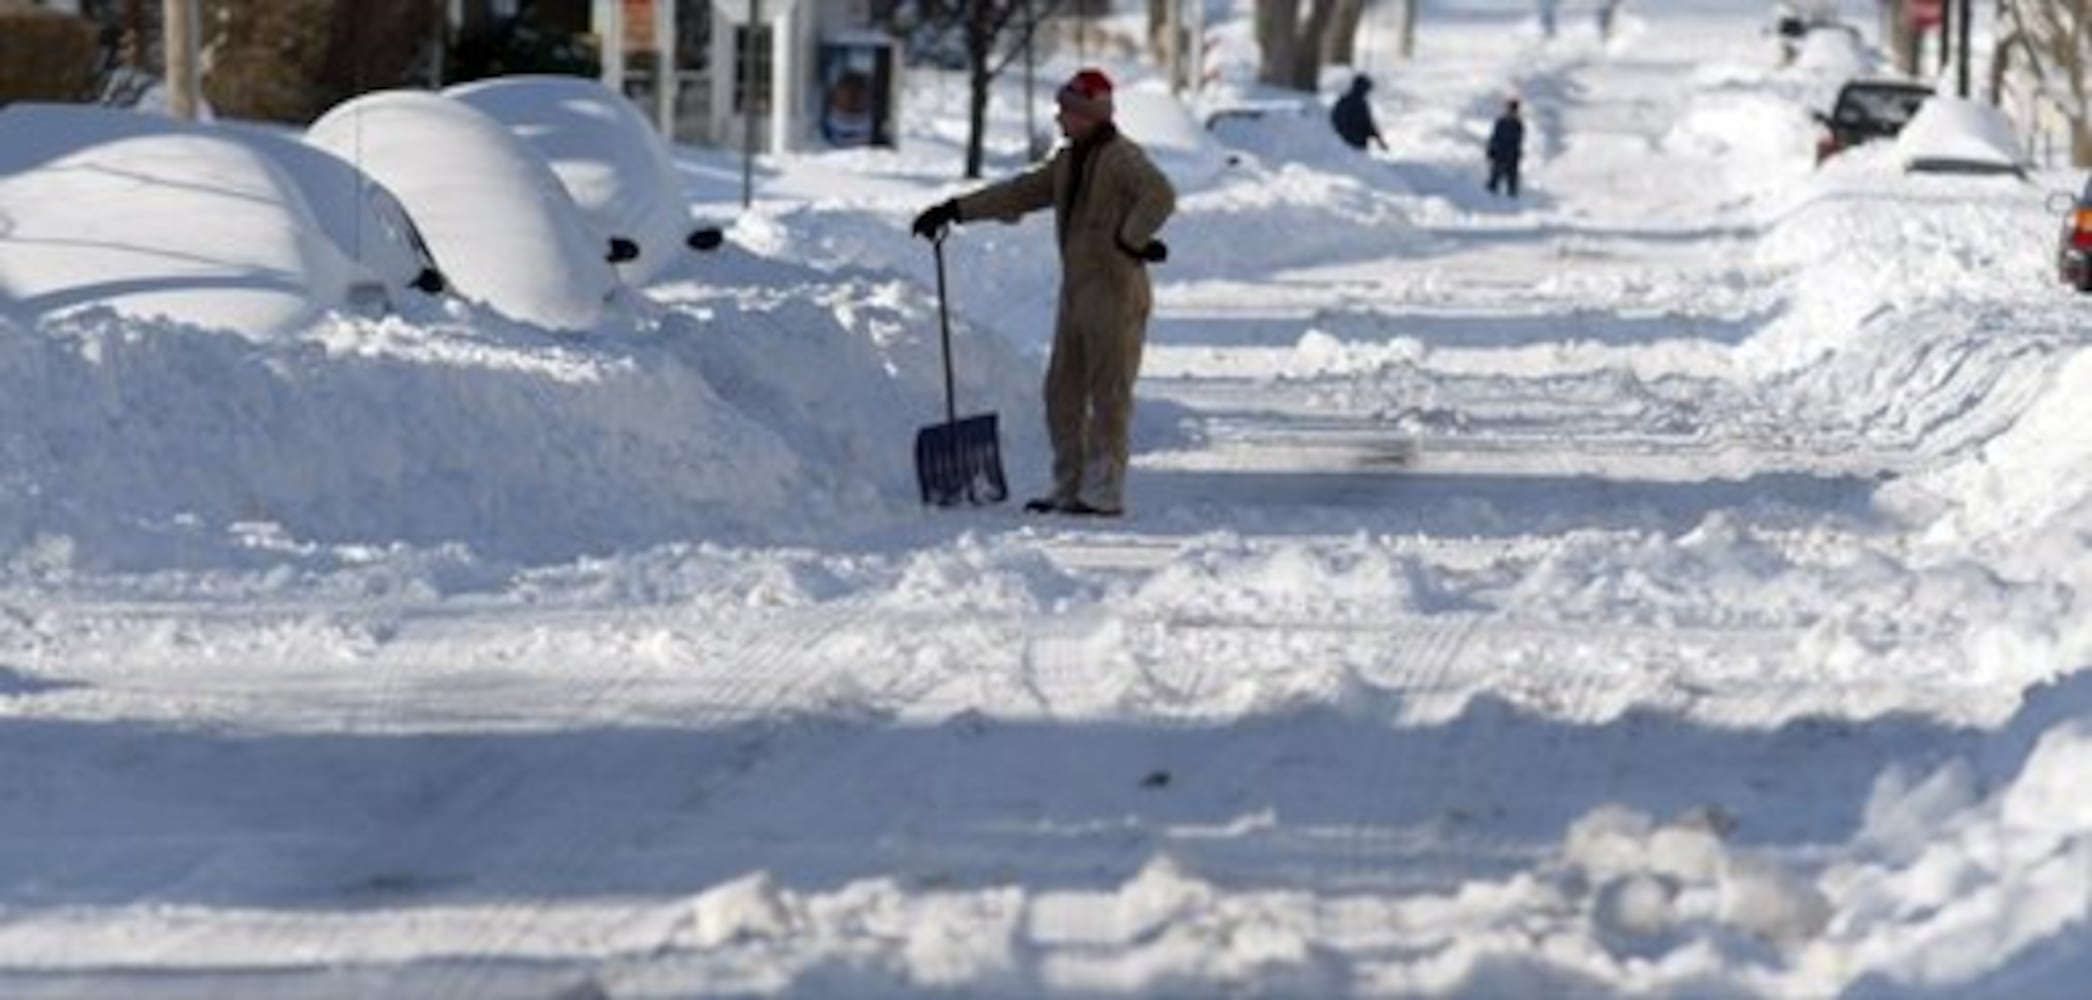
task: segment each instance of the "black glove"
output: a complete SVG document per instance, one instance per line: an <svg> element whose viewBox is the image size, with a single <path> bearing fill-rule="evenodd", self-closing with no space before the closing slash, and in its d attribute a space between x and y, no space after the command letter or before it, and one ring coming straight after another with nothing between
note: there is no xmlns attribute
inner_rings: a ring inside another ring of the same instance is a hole
<svg viewBox="0 0 2092 1000"><path fill-rule="evenodd" d="M922 211L914 220L912 230L915 235L927 239L935 240L941 238L945 229L959 220L959 210L955 201L947 200Z"/></svg>
<svg viewBox="0 0 2092 1000"><path fill-rule="evenodd" d="M1166 244L1159 240L1150 239L1143 247L1136 249L1121 243L1121 249L1133 257L1146 263L1157 264L1165 262L1168 257L1168 249Z"/></svg>

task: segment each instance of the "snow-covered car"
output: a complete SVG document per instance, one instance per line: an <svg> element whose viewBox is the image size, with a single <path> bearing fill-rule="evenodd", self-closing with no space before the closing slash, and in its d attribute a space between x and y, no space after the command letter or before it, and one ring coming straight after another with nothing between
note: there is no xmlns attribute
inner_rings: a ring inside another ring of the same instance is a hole
<svg viewBox="0 0 2092 1000"><path fill-rule="evenodd" d="M1840 23L1810 27L1800 39L1793 67L1798 72L1843 80L1863 75L1871 70L1873 60L1858 30L1850 25Z"/></svg>
<svg viewBox="0 0 2092 1000"><path fill-rule="evenodd" d="M1847 81L1870 76L1877 71L1877 61L1856 28L1841 23L1810 28L1800 39L1797 53L1786 73L1801 83L1805 102L1812 111L1830 112L1840 89Z"/></svg>
<svg viewBox="0 0 2092 1000"><path fill-rule="evenodd" d="M2059 280L2081 293L2092 293L2092 177L2088 177L2086 183L2077 193L2059 192L2050 199L2050 210L2062 213L2056 251L2056 262Z"/></svg>
<svg viewBox="0 0 2092 1000"><path fill-rule="evenodd" d="M2025 175L2025 163L2011 123L2002 110L1985 102L1950 96L1937 96L1924 103L1894 140L1897 157L1907 171L1926 173L1991 174Z"/></svg>
<svg viewBox="0 0 2092 1000"><path fill-rule="evenodd" d="M1779 40L1782 65L1792 63L1797 57L1808 34L1816 28L1839 24L1837 0L1780 0L1773 5L1771 13L1771 31Z"/></svg>
<svg viewBox="0 0 2092 1000"><path fill-rule="evenodd" d="M1816 146L1816 161L1819 165L1843 150L1868 142L1894 138L1934 93L1929 86L1904 80L1884 79L1858 79L1846 82L1839 90L1829 112L1816 112L1815 116L1822 127Z"/></svg>
<svg viewBox="0 0 2092 1000"><path fill-rule="evenodd" d="M668 145L629 100L591 79L567 76L511 76L477 81L452 87L443 93L497 120L537 151L602 238L628 240L638 248L636 257L618 262L617 271L635 284L660 277L690 249L709 242L716 229L693 226L687 200Z"/></svg>
<svg viewBox="0 0 2092 1000"><path fill-rule="evenodd" d="M1159 84L1143 84L1120 88L1114 96L1114 119L1120 131L1137 141L1178 189L1191 189L1208 183L1227 166L1227 154L1181 100Z"/></svg>
<svg viewBox="0 0 2092 1000"><path fill-rule="evenodd" d="M308 128L305 140L345 161L391 190L406 208L453 292L515 320L560 331L580 331L599 326L622 286L609 261L610 251L542 159L500 123L463 103L432 92L397 90L366 94L331 109Z"/></svg>
<svg viewBox="0 0 2092 1000"><path fill-rule="evenodd" d="M106 108L21 104L0 110L0 292L8 310L24 323L101 306L130 316L163 318L260 337L302 328L327 310L347 307L360 286L380 295L366 273L329 239L294 179L260 150L218 128Z"/></svg>
<svg viewBox="0 0 2092 1000"><path fill-rule="evenodd" d="M346 254L382 281L394 302L410 292L437 293L445 288L443 279L424 240L404 206L390 190L348 162L302 140L297 134L248 123L220 122L226 134L256 147L295 180L328 237Z"/></svg>
<svg viewBox="0 0 2092 1000"><path fill-rule="evenodd" d="M200 131L254 147L294 182L322 230L344 254L371 273L352 282L351 297L359 305L392 306L413 291L432 293L442 290L442 279L404 208L390 192L345 162L301 141L295 134L262 125L219 120L203 125L185 125L163 115L129 111L105 106L21 102L7 108L16 124L45 135L70 136L81 142Z"/></svg>

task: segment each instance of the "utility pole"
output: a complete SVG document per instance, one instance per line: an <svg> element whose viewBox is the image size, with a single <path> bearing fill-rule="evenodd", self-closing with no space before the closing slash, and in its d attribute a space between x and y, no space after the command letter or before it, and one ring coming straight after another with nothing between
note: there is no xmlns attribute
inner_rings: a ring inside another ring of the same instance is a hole
<svg viewBox="0 0 2092 1000"><path fill-rule="evenodd" d="M1972 19L1972 0L1959 0L1959 10L1955 17L1957 36L1958 63L1957 72L1957 93L1960 98L1967 99L1970 94L1970 58L1971 36L1970 23Z"/></svg>
<svg viewBox="0 0 2092 1000"><path fill-rule="evenodd" d="M622 0L610 0L596 6L601 15L597 26L600 33L600 80L605 87L620 95L624 93L626 62L626 35Z"/></svg>
<svg viewBox="0 0 2092 1000"><path fill-rule="evenodd" d="M676 111L679 83L679 53L678 6L675 0L654 0L654 34L656 49L655 109L658 129L665 141L671 144L675 141Z"/></svg>
<svg viewBox="0 0 2092 1000"><path fill-rule="evenodd" d="M1163 62L1168 78L1169 89L1174 94L1181 94L1183 85L1182 20L1182 4L1177 0L1164 0L1164 13Z"/></svg>
<svg viewBox="0 0 2092 1000"><path fill-rule="evenodd" d="M199 42L200 19L196 0L163 0L165 62L167 71L168 114L173 118L184 121L196 121L200 107Z"/></svg>
<svg viewBox="0 0 2092 1000"><path fill-rule="evenodd" d="M761 0L749 0L747 20L744 31L741 58L745 75L743 88L744 134L743 201L744 210L752 206L754 165L757 148L757 129L758 119L756 93L758 80L756 60L758 29L761 24Z"/></svg>
<svg viewBox="0 0 2092 1000"><path fill-rule="evenodd" d="M1938 27L1939 39L1939 50L1938 71L1943 74L1951 67L1955 49L1953 42L1955 26L1960 16L1955 9L1955 0L1942 0L1940 7L1941 20Z"/></svg>

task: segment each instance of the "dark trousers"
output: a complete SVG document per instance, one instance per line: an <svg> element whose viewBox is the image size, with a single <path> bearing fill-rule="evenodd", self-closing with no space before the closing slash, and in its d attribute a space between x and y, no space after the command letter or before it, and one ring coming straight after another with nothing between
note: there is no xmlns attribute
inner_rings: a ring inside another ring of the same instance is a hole
<svg viewBox="0 0 2092 1000"><path fill-rule="evenodd" d="M1507 195L1514 198L1518 197L1519 181L1519 163L1517 159L1507 158L1503 159L1491 159L1487 188L1492 193L1496 193L1501 185Z"/></svg>

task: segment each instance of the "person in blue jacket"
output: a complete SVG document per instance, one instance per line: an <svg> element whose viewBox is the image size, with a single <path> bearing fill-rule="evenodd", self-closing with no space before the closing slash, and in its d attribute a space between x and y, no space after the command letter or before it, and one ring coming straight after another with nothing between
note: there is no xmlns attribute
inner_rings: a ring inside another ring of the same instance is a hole
<svg viewBox="0 0 2092 1000"><path fill-rule="evenodd" d="M1510 197L1517 198L1519 190L1519 172L1524 136L1524 125L1521 117L1519 100L1514 97L1507 100L1504 110L1495 121L1486 147L1490 169L1486 188L1492 193L1497 193L1500 188Z"/></svg>

